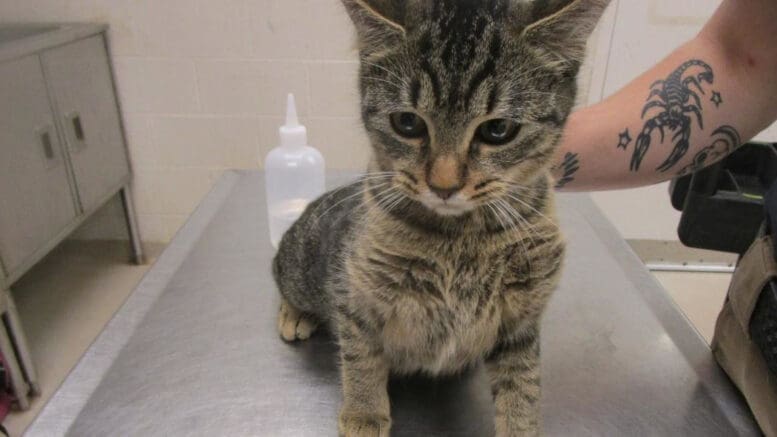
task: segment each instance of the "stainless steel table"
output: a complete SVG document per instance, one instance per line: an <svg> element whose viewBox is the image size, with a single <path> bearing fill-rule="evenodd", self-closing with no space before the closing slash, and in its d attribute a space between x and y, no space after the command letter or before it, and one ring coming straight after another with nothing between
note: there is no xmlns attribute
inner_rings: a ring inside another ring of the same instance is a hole
<svg viewBox="0 0 777 437"><path fill-rule="evenodd" d="M263 179L260 172L226 172L59 389L26 434L32 436L151 436L155 435L318 436L336 435L336 417L340 400L335 344L323 334L299 345L284 345L274 328L279 300L269 269L273 252L268 241ZM707 345L586 195L561 195L559 201L561 222L569 241L568 260L561 285L544 318L542 349L544 432L549 436L759 435L755 423L739 395L713 360ZM395 436L487 436L493 434L491 397L481 368L441 382L417 378L392 381L390 387Z"/></svg>

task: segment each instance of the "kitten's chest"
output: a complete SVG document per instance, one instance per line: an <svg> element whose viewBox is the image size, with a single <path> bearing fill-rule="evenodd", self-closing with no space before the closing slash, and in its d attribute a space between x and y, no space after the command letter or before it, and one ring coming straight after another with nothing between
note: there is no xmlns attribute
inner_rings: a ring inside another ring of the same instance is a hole
<svg viewBox="0 0 777 437"><path fill-rule="evenodd" d="M431 373L448 373L457 371L479 359L493 344L496 339L500 318L498 298L505 269L504 257L497 254L437 251L426 256L393 253L387 256L388 251L379 251L373 255L370 265L374 281L372 305L383 320L382 340L384 349L393 360L393 368L398 371L412 372L421 370Z"/></svg>
<svg viewBox="0 0 777 437"><path fill-rule="evenodd" d="M438 246L437 250L404 252L393 248L376 248L363 258L359 266L363 282L369 284L369 289L378 291L380 296L391 302L405 298L412 298L430 306L445 308L454 312L474 310L491 298L493 294L500 286L505 276L506 268L506 255L496 251L466 251L450 249L442 251Z"/></svg>

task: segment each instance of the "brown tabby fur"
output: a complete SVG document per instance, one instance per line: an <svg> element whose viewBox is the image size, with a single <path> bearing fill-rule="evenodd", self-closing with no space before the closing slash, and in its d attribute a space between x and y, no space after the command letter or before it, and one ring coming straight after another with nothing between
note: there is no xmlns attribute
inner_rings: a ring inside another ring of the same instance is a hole
<svg viewBox="0 0 777 437"><path fill-rule="evenodd" d="M352 184L329 193L312 203L283 239L272 269L283 298L279 321L281 336L288 341L308 339L319 323L327 324L339 341L344 402L338 423L341 436L388 436L391 422L386 384L390 374L451 374L484 361L490 376L496 411L496 429L499 436L537 435L540 428L539 330L541 314L558 280L564 249L554 212L549 165L576 94L575 80L589 34L608 1L604 0L478 0L342 0L358 31L361 63L360 82L363 121L372 142L371 173ZM474 134L482 123L498 117L521 123L521 132L508 144L490 147ZM412 111L425 121L429 134L419 139L406 139L393 131L389 114ZM434 195L432 187L457 193L445 202Z"/></svg>

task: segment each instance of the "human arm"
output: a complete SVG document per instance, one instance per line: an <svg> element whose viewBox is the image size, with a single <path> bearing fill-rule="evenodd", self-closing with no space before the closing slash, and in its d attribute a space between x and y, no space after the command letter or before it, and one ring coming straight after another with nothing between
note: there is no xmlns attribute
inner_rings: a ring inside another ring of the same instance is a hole
<svg viewBox="0 0 777 437"><path fill-rule="evenodd" d="M696 37L679 48L654 67L602 102L580 110L570 116L556 158L557 165L553 171L563 190L576 191L627 188L657 183L711 164L724 156L768 126L777 118L777 45L773 42L777 31L777 3L773 0L724 0L712 18Z"/></svg>

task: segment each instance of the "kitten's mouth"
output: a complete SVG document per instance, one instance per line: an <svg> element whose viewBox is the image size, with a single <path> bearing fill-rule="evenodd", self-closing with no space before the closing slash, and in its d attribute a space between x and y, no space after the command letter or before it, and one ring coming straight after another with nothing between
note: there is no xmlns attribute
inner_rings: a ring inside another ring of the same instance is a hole
<svg viewBox="0 0 777 437"><path fill-rule="evenodd" d="M429 209L438 214L444 216L459 216L471 211L474 209L474 204L460 195L456 195L447 200L443 200L436 196L430 193L426 193L420 196L421 203Z"/></svg>
<svg viewBox="0 0 777 437"><path fill-rule="evenodd" d="M442 205L437 207L433 208L434 211L440 215L447 216L460 216L472 209L468 207L455 206L449 205Z"/></svg>

